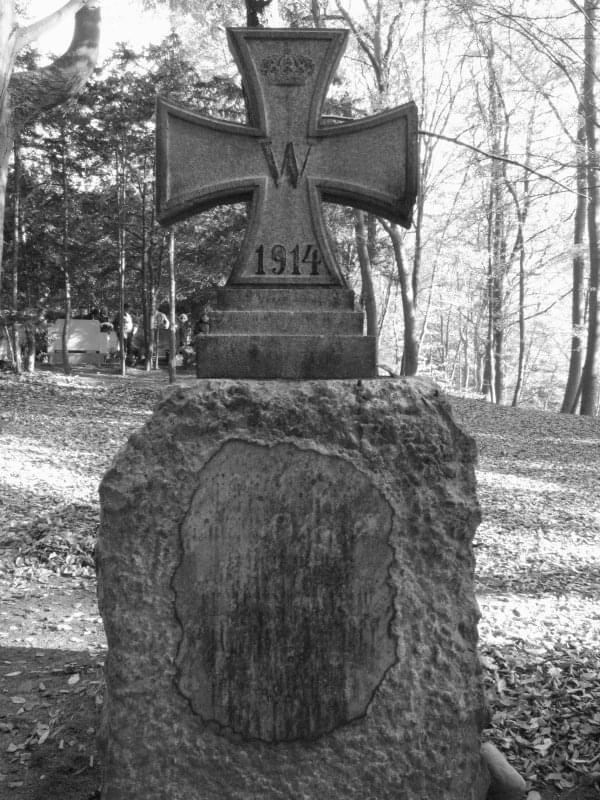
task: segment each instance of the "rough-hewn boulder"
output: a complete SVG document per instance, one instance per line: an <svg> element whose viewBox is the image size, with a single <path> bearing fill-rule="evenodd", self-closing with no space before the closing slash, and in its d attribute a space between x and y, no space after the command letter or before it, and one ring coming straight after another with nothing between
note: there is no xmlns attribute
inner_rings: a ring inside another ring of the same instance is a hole
<svg viewBox="0 0 600 800"><path fill-rule="evenodd" d="M436 387L421 380L312 382L205 381L192 388L173 388L145 427L130 438L101 485L102 522L98 546L99 599L109 644L104 732L104 800L292 800L483 800L488 778L479 753L483 700L478 656L471 542L479 518L475 492L472 442L455 424Z"/></svg>

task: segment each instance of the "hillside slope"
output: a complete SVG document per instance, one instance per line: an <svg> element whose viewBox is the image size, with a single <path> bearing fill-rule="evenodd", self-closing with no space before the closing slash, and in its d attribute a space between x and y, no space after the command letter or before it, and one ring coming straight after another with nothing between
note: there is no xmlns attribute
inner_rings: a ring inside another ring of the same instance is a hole
<svg viewBox="0 0 600 800"><path fill-rule="evenodd" d="M68 379L48 371L32 377L0 376L0 590L3 600L0 623L0 794L19 800L41 799L84 800L92 796L99 779L94 740L102 698L100 679L105 640L96 607L92 551L98 518L97 485L119 446L147 418L166 384L164 373L149 375L132 371L126 379L89 372ZM486 732L544 799L600 797L596 787L600 774L600 534L600 421L524 409L497 408L478 400L451 397L455 418L476 439L479 455L477 474L483 520L475 539L477 565L476 588L483 616L479 627L492 724Z"/></svg>
<svg viewBox="0 0 600 800"><path fill-rule="evenodd" d="M476 557L476 589L482 612L480 637L492 718L491 737L534 786L546 785L571 797L600 797L600 620L600 420L525 409L498 408L477 400L451 397L455 418L476 439L479 457L477 469L478 491L483 517L475 539Z"/></svg>

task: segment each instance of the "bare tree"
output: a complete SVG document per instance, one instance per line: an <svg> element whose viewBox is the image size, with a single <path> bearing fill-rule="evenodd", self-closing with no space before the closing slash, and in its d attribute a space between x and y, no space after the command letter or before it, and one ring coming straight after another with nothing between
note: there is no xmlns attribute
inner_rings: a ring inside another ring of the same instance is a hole
<svg viewBox="0 0 600 800"><path fill-rule="evenodd" d="M588 331L586 357L582 373L580 414L590 416L596 413L600 386L598 340L600 333L600 307L598 303L598 290L600 275L599 231L600 225L600 179L598 173L598 151L597 130L599 122L598 101L597 44L597 33L600 22L600 3L595 0L584 0L584 28L585 46L583 100L583 106L587 144L588 234L589 256L588 313Z"/></svg>
<svg viewBox="0 0 600 800"><path fill-rule="evenodd" d="M16 131L26 124L38 118L41 112L65 102L81 90L97 61L100 13L95 0L70 0L61 8L44 18L27 26L21 27L15 22L15 0L0 0L0 230L3 229L8 168ZM51 27L75 13L75 29L72 42L66 53L47 67L35 71L20 73L14 71L16 57L19 51L30 44ZM2 282L2 250L0 246L0 291Z"/></svg>
<svg viewBox="0 0 600 800"><path fill-rule="evenodd" d="M600 312L597 298L600 264L598 226L600 222L600 187L598 183L598 150L597 135L598 113L597 28L600 17L600 3L596 0L567 0L575 12L571 18L583 17L584 39L583 53L573 46L573 33L568 37L561 32L552 29L552 16L534 18L525 14L515 14L512 8L497 3L476 5L484 25L499 24L520 35L530 48L544 57L562 77L564 85L571 88L581 122L575 138L569 131L548 89L542 93L576 152L576 181L572 270L573 276L571 353L568 379L561 411L574 413L580 397L580 413L588 415L597 413L600 388L598 341L600 334ZM583 341L585 333L585 279L584 250L588 253L589 266L587 300L587 343L585 360L583 364ZM466 5L462 0L454 0L463 11Z"/></svg>
<svg viewBox="0 0 600 800"><path fill-rule="evenodd" d="M18 300L17 282L18 272L18 228L20 223L18 205L19 155L18 136L22 128L38 119L43 112L64 103L80 91L96 64L98 52L100 11L95 0L70 0L61 8L39 21L24 27L16 25L14 0L0 0L0 232L4 226L7 181L11 151L15 152L16 185L15 221L17 228L16 248L13 253L13 345L12 349L14 369L19 372L21 368L19 337L17 324ZM75 17L74 35L69 49L49 66L36 70L21 72L14 71L16 57L19 51L33 42L44 32L74 13ZM0 296L2 287L3 239L0 243ZM33 369L34 360L29 353L28 369Z"/></svg>
<svg viewBox="0 0 600 800"><path fill-rule="evenodd" d="M368 22L362 25L351 13L347 5L340 0L336 0L337 11L354 35L371 68L375 86L372 102L375 110L380 110L387 105L390 91L391 69L398 48L402 15L402 6L382 0L364 1ZM418 337L416 329L416 289L420 259L413 261L411 275L406 274L410 268L403 250L404 231L398 225L380 221L391 238L401 291L404 325L402 374L411 375L416 373L418 366ZM362 245L362 226L358 223L355 228L357 236L357 249L361 271L364 303L367 314L367 328L377 332L376 305L371 275L372 265L368 249Z"/></svg>
<svg viewBox="0 0 600 800"><path fill-rule="evenodd" d="M281 23L279 12L278 0L245 0L248 27L279 27Z"/></svg>
<svg viewBox="0 0 600 800"><path fill-rule="evenodd" d="M571 322L572 326L571 345L567 383L561 409L563 413L576 413L581 387L581 378L583 366L585 313L585 261L584 254L587 208L587 175L586 132L583 105L582 100L579 105L579 121L575 145L576 159L576 178L577 192L573 236Z"/></svg>

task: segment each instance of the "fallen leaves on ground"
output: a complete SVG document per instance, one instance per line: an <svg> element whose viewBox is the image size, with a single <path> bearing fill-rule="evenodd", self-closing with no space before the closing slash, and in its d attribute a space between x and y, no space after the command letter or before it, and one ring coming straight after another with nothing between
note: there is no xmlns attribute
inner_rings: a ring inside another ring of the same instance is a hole
<svg viewBox="0 0 600 800"><path fill-rule="evenodd" d="M102 661L76 651L10 647L0 650L0 680L5 691L0 696L0 796L16 800L45 797L49 800L87 800L98 787L96 739L100 723L100 711L102 703ZM20 694L11 694L14 689Z"/></svg>
<svg viewBox="0 0 600 800"><path fill-rule="evenodd" d="M480 638L486 688L492 716L491 728L486 732L528 782L531 789L553 789L567 797L600 797L600 608L598 601L600 582L600 420L526 409L497 408L471 398L451 398L456 419L474 436L478 446L478 492L483 518L475 538L477 595L482 611Z"/></svg>
<svg viewBox="0 0 600 800"><path fill-rule="evenodd" d="M474 541L477 561L476 589L483 616L480 625L481 654L492 725L485 733L527 780L531 800L581 800L600 796L600 614L597 601L600 578L600 421L525 409L498 408L473 398L451 398L456 419L476 439L479 453L478 492L484 518ZM51 796L81 800L97 775L93 741L101 701L100 666L104 641L94 597L93 549L98 521L97 485L119 447L148 417L166 385L165 375L131 372L127 378L88 371L69 378L50 372L29 376L0 375L0 588L7 600L0 612L0 655L10 653L0 669L0 792L8 784L13 800L29 800L27 782L38 780L53 765ZM42 675L43 654L54 653L57 661Z"/></svg>
<svg viewBox="0 0 600 800"><path fill-rule="evenodd" d="M93 552L98 522L97 484L119 448L130 434L148 417L163 388L154 375L135 373L128 380L105 374L71 377L46 372L18 377L0 373L0 435L3 439L0 454L0 514L4 520L0 534L0 545L17 551L17 556L8 566L13 567L17 575L33 574L39 563L59 574L75 577L94 577ZM6 561L0 568L7 568Z"/></svg>

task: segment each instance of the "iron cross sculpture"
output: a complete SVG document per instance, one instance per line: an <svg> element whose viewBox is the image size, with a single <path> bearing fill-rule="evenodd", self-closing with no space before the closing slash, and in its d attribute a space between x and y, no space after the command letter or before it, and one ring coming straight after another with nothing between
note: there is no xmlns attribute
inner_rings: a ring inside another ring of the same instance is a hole
<svg viewBox="0 0 600 800"><path fill-rule="evenodd" d="M321 200L349 205L383 216L406 227L410 225L418 181L417 111L414 102L358 120L326 125L321 118L324 99L349 35L346 30L227 29L229 45L241 73L247 100L248 125L210 118L159 97L157 112L157 204L159 221L166 225L223 203L249 202L248 224L244 244L227 283L273 285L290 284L341 285L345 284L333 253L321 210Z"/></svg>

